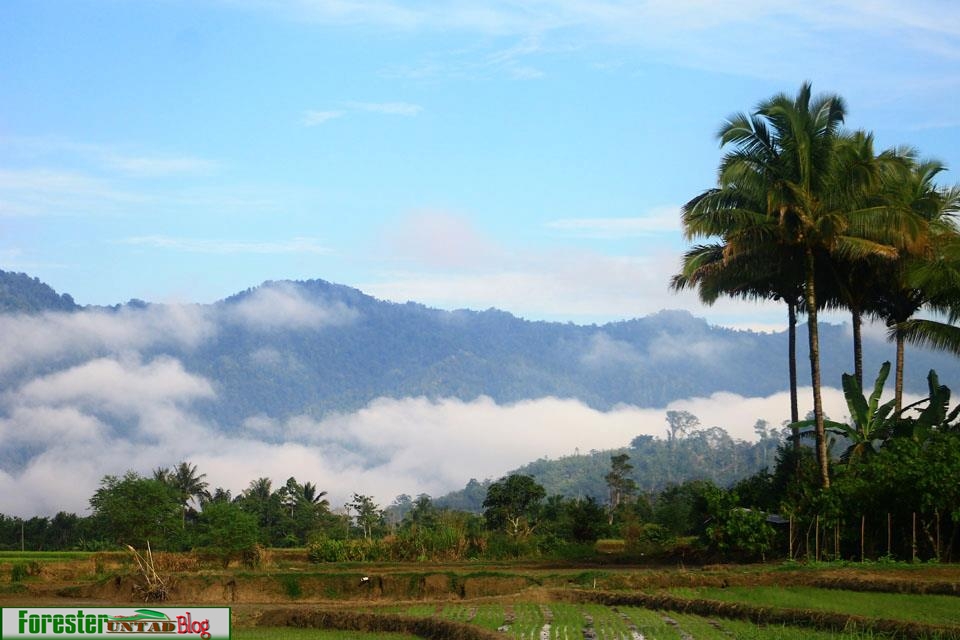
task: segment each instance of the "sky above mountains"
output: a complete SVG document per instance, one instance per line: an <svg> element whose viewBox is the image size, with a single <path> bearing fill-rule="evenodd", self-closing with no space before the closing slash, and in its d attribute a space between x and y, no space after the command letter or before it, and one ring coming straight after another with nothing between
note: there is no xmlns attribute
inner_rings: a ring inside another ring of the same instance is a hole
<svg viewBox="0 0 960 640"><path fill-rule="evenodd" d="M85 304L111 304L129 299L210 302L267 279L325 279L350 285L387 300L414 300L438 307L502 308L524 317L587 322L629 318L665 308L687 308L719 324L760 328L785 324L778 306L723 302L707 311L691 296L674 296L666 287L686 244L679 230L678 207L714 182L720 152L714 135L724 118L780 91L794 94L803 80L847 98L850 127L873 129L880 147L910 143L954 169L944 180L954 184L960 161L960 7L948 2L809 2L805 3L577 0L472 3L375 0L76 0L6 0L0 11L0 268L31 273Z"/></svg>

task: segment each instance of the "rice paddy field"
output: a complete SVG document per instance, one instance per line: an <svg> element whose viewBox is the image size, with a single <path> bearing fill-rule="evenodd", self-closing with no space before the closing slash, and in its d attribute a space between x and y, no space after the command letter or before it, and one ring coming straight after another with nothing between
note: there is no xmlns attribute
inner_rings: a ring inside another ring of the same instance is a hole
<svg viewBox="0 0 960 640"><path fill-rule="evenodd" d="M960 639L960 565L937 565L776 564L692 567L592 566L514 562L479 564L311 564L292 550L277 553L257 569L210 567L183 555L158 556L158 570L170 580L170 604L232 607L233 636L240 640L306 639L345 640L440 638L451 640L627 640L834 639L925 638L932 640ZM0 606L136 605L136 567L121 554L49 554L0 552Z"/></svg>

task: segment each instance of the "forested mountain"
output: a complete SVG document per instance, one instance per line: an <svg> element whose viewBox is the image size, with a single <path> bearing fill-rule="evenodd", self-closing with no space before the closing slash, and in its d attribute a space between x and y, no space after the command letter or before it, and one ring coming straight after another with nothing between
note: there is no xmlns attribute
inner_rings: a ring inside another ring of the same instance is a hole
<svg viewBox="0 0 960 640"><path fill-rule="evenodd" d="M23 273L8 272L0 270L0 313L32 313L44 311L73 311L79 308L69 294L60 295L46 284Z"/></svg>
<svg viewBox="0 0 960 640"><path fill-rule="evenodd" d="M675 439L642 435L634 438L628 447L615 450L594 450L553 459L542 458L524 465L511 472L531 476L543 487L548 495L562 495L569 498L593 498L602 504L607 502L609 489L606 476L611 471L611 457L626 453L631 469L626 476L635 482L640 494L654 495L672 486L695 480L706 480L724 488L763 469L774 469L782 434L767 425L758 425L758 440L754 442L733 439L724 430L717 427L702 428L698 426ZM481 482L473 479L461 490L452 492L436 500L437 505L456 509L480 512L491 478Z"/></svg>
<svg viewBox="0 0 960 640"><path fill-rule="evenodd" d="M216 397L200 400L196 409L228 430L249 416L326 415L357 410L378 397L452 397L469 400L485 394L500 404L548 396L577 399L602 411L620 404L659 408L674 400L726 391L748 396L764 396L787 389L786 333L759 333L716 327L683 311L663 311L647 317L597 326L527 321L497 309L444 311L413 303L400 304L378 300L355 289L318 280L302 282L268 282L211 305L167 306L136 301L110 308L77 307L71 298L21 274L1 273L0 308L22 312L49 311L92 314L88 324L119 322L124 330L103 330L94 341L77 340L76 348L59 354L56 361L27 360L8 362L0 372L0 381L11 388L24 379L123 350L111 343L111 336L144 332L136 347L143 358L170 356L181 362L186 370L212 381ZM836 380L851 367L850 340L845 326L823 325L820 336L825 380ZM934 367L948 384L959 376L956 357L910 349L908 390L924 392L926 371ZM867 340L865 359L867 372L892 356L892 345ZM803 339L798 353L801 383L809 378Z"/></svg>

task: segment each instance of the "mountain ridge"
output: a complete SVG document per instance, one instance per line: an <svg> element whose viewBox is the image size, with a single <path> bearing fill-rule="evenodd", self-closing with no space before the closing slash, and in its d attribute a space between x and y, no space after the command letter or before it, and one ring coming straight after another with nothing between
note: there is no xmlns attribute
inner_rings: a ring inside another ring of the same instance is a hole
<svg viewBox="0 0 960 640"><path fill-rule="evenodd" d="M195 330L186 337L159 335L139 351L146 357L170 356L183 363L186 370L214 382L215 398L198 401L204 416L234 430L252 415L281 419L302 414L316 417L359 410L378 397L458 398L467 402L484 395L501 404L548 396L578 400L603 412L622 404L658 408L676 400L727 391L748 397L767 396L787 389L786 332L764 333L716 326L684 310L663 310L649 316L596 325L527 320L498 309L445 311L414 302L399 303L380 300L355 288L318 279L303 281L268 281L210 304L168 305L137 300L110 307L81 306L30 276L0 272L0 310L20 306L23 313L55 312L98 314L133 324L138 332L179 322ZM960 378L956 358L912 348L908 357L908 390L925 391L925 372L934 367L948 384ZM824 324L821 328L824 380L839 380L852 356L845 326ZM894 355L891 345L865 341L865 369L869 372ZM107 338L76 352L76 362L114 352ZM29 362L18 376L15 367L0 374L0 381L13 386L25 376L45 373ZM800 337L797 356L800 380L807 380L806 340Z"/></svg>

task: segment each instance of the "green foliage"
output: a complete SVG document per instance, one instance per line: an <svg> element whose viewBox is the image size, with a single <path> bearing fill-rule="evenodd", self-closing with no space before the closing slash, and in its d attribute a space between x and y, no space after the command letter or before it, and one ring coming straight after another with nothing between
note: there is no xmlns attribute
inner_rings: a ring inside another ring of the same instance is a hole
<svg viewBox="0 0 960 640"><path fill-rule="evenodd" d="M654 509L654 521L662 526L674 536L693 535L704 535L707 522L710 516L709 501L719 490L714 483L706 481L692 481L666 488L657 499Z"/></svg>
<svg viewBox="0 0 960 640"><path fill-rule="evenodd" d="M544 488L528 475L513 474L497 481L489 486L483 505L485 509L484 514L488 527L506 532L510 537L517 538L529 537L536 525L541 502L546 495Z"/></svg>
<svg viewBox="0 0 960 640"><path fill-rule="evenodd" d="M366 539L370 539L375 529L381 527L384 523L384 516L383 512L370 496L355 493L351 502L345 506L354 511L356 524Z"/></svg>
<svg viewBox="0 0 960 640"><path fill-rule="evenodd" d="M706 536L710 545L722 553L741 557L745 559L764 559L774 542L775 532L773 528L767 521L767 513L738 506L738 498L735 493L718 489L714 492L707 494L708 509L711 517L710 523L706 529Z"/></svg>
<svg viewBox="0 0 960 640"><path fill-rule="evenodd" d="M197 524L199 531L197 545L204 550L219 557L224 567L228 566L231 560L240 559L244 553L248 553L257 545L259 532L256 517L252 514L244 512L239 506L229 503L211 503L206 506L200 515Z"/></svg>
<svg viewBox="0 0 960 640"><path fill-rule="evenodd" d="M105 476L90 502L94 517L101 527L104 536L117 543L132 546L139 549L145 548L148 542L155 548L170 548L175 542L182 528L180 496L174 488L161 481L141 477L133 471L128 471L123 477Z"/></svg>
<svg viewBox="0 0 960 640"><path fill-rule="evenodd" d="M16 563L11 566L10 577L10 581L13 583L18 583L24 580L28 574L28 569L26 565L22 563Z"/></svg>
<svg viewBox="0 0 960 640"><path fill-rule="evenodd" d="M290 598L295 599L302 597L302 589L298 575L283 574L277 577L283 586L285 594Z"/></svg>

